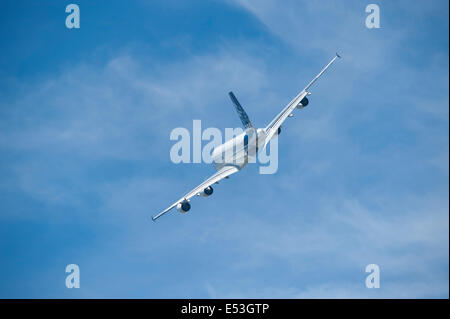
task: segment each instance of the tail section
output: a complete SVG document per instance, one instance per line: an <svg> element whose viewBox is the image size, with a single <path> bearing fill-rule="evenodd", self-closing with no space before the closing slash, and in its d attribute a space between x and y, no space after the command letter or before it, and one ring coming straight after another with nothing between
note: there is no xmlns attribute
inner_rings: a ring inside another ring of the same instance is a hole
<svg viewBox="0 0 450 319"><path fill-rule="evenodd" d="M245 128L245 129L252 128L253 128L253 126L247 114L240 104L239 102L233 93L234 92L229 92L229 95L235 107L241 121Z"/></svg>

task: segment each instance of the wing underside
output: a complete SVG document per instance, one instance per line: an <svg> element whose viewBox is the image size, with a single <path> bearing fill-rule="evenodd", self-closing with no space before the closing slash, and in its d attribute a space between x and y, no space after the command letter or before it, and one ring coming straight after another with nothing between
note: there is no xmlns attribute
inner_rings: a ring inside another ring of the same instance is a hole
<svg viewBox="0 0 450 319"><path fill-rule="evenodd" d="M192 190L186 194L181 198L166 209L157 215L152 217L153 221L160 217L184 201L188 201L194 196L198 194L206 188L235 173L240 170L234 166L225 166L219 170L214 174L208 178L203 182Z"/></svg>
<svg viewBox="0 0 450 319"><path fill-rule="evenodd" d="M308 95L308 92L304 91L302 91L273 119L265 129L266 133L266 138L265 143L263 147L263 149L265 148L271 139L278 130L278 129L295 108L302 100L302 99Z"/></svg>
<svg viewBox="0 0 450 319"><path fill-rule="evenodd" d="M266 133L266 139L263 148L264 149L270 141L271 139L277 132L281 125L296 107L306 96L311 95L308 91L314 82L318 80L325 71L334 63L337 58L341 58L336 52L336 56L323 68L305 88L277 115L269 124L265 129Z"/></svg>

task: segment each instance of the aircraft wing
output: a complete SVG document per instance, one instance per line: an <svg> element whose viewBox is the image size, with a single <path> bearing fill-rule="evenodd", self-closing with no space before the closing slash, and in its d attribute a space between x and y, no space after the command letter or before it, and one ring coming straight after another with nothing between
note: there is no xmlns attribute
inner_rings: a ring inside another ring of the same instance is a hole
<svg viewBox="0 0 450 319"><path fill-rule="evenodd" d="M239 171L238 167L232 166L225 166L218 171L195 188L186 194L180 199L174 203L166 209L155 216L151 218L154 222L158 218L166 213L175 207L180 203L184 201L189 199L198 194L206 188L223 179Z"/></svg>
<svg viewBox="0 0 450 319"><path fill-rule="evenodd" d="M281 125L292 112L301 101L307 96L311 94L307 91L313 83L326 71L337 58L341 58L336 52L336 55L302 91L287 105L285 107L269 124L265 129L266 133L266 137L265 142L263 148L264 149L278 130Z"/></svg>
<svg viewBox="0 0 450 319"><path fill-rule="evenodd" d="M263 148L264 149L278 130L281 125L292 112L304 97L306 97L309 93L304 90L296 96L268 125L265 130L266 132L266 137L265 142Z"/></svg>

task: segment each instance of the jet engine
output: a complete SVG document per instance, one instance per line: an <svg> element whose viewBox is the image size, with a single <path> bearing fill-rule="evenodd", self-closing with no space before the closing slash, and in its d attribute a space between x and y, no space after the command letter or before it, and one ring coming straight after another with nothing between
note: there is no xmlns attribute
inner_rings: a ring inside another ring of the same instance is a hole
<svg viewBox="0 0 450 319"><path fill-rule="evenodd" d="M276 134L279 135L280 135L281 131L281 125L278 129Z"/></svg>
<svg viewBox="0 0 450 319"><path fill-rule="evenodd" d="M177 204L177 210L181 213L185 213L189 211L191 207L190 203L186 200L182 202Z"/></svg>
<svg viewBox="0 0 450 319"><path fill-rule="evenodd" d="M201 196L206 197L207 197L213 194L213 188L210 186L209 186L206 188L201 192L200 193Z"/></svg>
<svg viewBox="0 0 450 319"><path fill-rule="evenodd" d="M297 106L298 110L299 109L306 107L309 103L309 101L307 97L304 97Z"/></svg>

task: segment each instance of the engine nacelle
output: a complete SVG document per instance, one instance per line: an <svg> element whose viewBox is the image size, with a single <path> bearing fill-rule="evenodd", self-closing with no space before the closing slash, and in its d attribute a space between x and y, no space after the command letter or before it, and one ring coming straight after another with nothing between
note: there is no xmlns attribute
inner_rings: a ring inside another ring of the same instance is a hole
<svg viewBox="0 0 450 319"><path fill-rule="evenodd" d="M181 213L185 213L189 211L191 207L190 203L186 200L182 202L177 204L177 210Z"/></svg>
<svg viewBox="0 0 450 319"><path fill-rule="evenodd" d="M277 131L277 135L280 135L281 131L281 126L280 126Z"/></svg>
<svg viewBox="0 0 450 319"><path fill-rule="evenodd" d="M210 186L206 188L201 192L200 191L200 195L204 197L207 197L213 194L213 188Z"/></svg>
<svg viewBox="0 0 450 319"><path fill-rule="evenodd" d="M304 97L297 106L298 110L299 109L306 107L309 103L309 101L307 97Z"/></svg>

